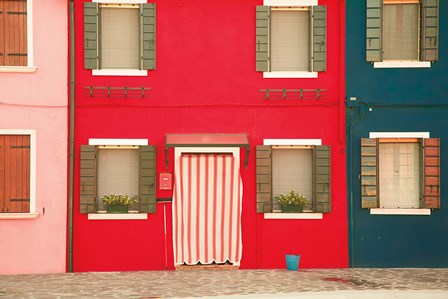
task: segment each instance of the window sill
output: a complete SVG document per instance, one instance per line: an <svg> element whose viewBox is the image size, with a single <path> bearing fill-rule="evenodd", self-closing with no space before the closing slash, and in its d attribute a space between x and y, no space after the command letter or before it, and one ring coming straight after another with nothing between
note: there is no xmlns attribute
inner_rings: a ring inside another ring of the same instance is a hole
<svg viewBox="0 0 448 299"><path fill-rule="evenodd" d="M318 78L318 72L298 71L275 71L271 72L263 72L263 78Z"/></svg>
<svg viewBox="0 0 448 299"><path fill-rule="evenodd" d="M37 67L33 66L0 66L0 73L33 73L37 71Z"/></svg>
<svg viewBox="0 0 448 299"><path fill-rule="evenodd" d="M144 220L148 219L148 214L146 213L127 213L121 214L93 213L89 213L88 216L88 220Z"/></svg>
<svg viewBox="0 0 448 299"><path fill-rule="evenodd" d="M376 208L374 209L370 209L370 214L373 215L426 215L431 215L431 210L429 209L390 209L380 208Z"/></svg>
<svg viewBox="0 0 448 299"><path fill-rule="evenodd" d="M323 219L323 214L321 213L264 213L264 219Z"/></svg>
<svg viewBox="0 0 448 299"><path fill-rule="evenodd" d="M39 213L0 213L0 220L19 220L36 219L39 215Z"/></svg>
<svg viewBox="0 0 448 299"><path fill-rule="evenodd" d="M374 62L374 68L430 68L431 66L431 62L421 61L386 61L384 62Z"/></svg>
<svg viewBox="0 0 448 299"><path fill-rule="evenodd" d="M145 70L123 69L102 69L100 70L92 70L92 75L95 76L147 76L149 71Z"/></svg>

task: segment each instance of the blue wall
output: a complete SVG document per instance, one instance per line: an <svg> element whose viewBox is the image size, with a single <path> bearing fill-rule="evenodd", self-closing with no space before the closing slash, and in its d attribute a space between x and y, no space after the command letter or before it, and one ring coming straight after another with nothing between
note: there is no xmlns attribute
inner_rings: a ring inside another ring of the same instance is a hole
<svg viewBox="0 0 448 299"><path fill-rule="evenodd" d="M347 23L346 72L347 98L356 97L356 101L347 101L347 149L349 204L350 261L352 267L448 267L448 190L448 137L448 38L448 1L440 1L439 40L439 62L432 64L431 68L419 69L374 69L372 64L365 61L365 27L366 7L365 0L347 0ZM360 170L360 138L369 137L369 132L430 132L431 137L441 138L441 209L433 210L430 216L392 216L370 215L369 209L361 209L361 190L359 178Z"/></svg>

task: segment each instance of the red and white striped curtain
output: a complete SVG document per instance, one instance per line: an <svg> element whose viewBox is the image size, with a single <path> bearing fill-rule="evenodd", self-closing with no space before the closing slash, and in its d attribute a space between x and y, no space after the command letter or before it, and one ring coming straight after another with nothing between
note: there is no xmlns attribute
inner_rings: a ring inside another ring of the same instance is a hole
<svg viewBox="0 0 448 299"><path fill-rule="evenodd" d="M175 265L183 264L194 265L199 262L205 264L230 262L236 264L240 263L242 250L241 231L242 187L238 162L232 155L214 154L187 154L179 157L176 163L174 196L173 201L173 240Z"/></svg>

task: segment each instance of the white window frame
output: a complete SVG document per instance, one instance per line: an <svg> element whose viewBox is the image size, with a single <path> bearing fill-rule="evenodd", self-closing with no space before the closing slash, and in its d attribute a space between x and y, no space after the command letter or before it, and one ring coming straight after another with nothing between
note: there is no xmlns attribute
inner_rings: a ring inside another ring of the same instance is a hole
<svg viewBox="0 0 448 299"><path fill-rule="evenodd" d="M263 78L318 78L318 72L300 71L272 71L268 72L263 72ZM290 7L305 6L314 6L318 5L318 0L264 0L263 3L264 6Z"/></svg>
<svg viewBox="0 0 448 299"><path fill-rule="evenodd" d="M98 138L90 138L88 144L93 145L100 146L98 145L117 146L144 146L149 144L147 139L120 139ZM96 213L88 213L88 220L144 220L148 219L148 213L136 213L118 214Z"/></svg>
<svg viewBox="0 0 448 299"><path fill-rule="evenodd" d="M32 73L36 72L37 68L34 64L33 39L33 0L27 0L27 66L0 66L0 72L28 73Z"/></svg>
<svg viewBox="0 0 448 299"><path fill-rule="evenodd" d="M38 218L39 214L36 210L36 156L37 152L36 145L36 130L32 129L0 129L0 135L26 135L30 136L30 199L30 213L0 213L0 219L33 219Z"/></svg>
<svg viewBox="0 0 448 299"><path fill-rule="evenodd" d="M431 215L431 209L422 208L418 209L397 209L375 208L370 208L370 215L419 215L426 216ZM430 138L430 132L369 132L369 138Z"/></svg>
<svg viewBox="0 0 448 299"><path fill-rule="evenodd" d="M303 145L322 145L322 139L263 139L263 145L271 145L275 146L277 145L282 146L289 145L293 146L298 145L298 146ZM318 219L323 219L323 213L264 213L264 219L269 219L273 220L278 219L303 219L301 220L309 219L313 220Z"/></svg>
<svg viewBox="0 0 448 299"><path fill-rule="evenodd" d="M147 76L148 74L148 70L128 69L92 69L92 75L95 76ZM118 4L140 4L147 3L147 0L93 0L91 1L97 3Z"/></svg>

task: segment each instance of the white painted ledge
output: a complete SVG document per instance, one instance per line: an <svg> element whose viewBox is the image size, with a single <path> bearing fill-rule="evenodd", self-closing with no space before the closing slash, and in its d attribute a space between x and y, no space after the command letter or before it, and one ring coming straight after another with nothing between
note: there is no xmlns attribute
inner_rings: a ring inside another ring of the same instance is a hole
<svg viewBox="0 0 448 299"><path fill-rule="evenodd" d="M263 72L263 78L318 78L318 72L297 71L274 71L270 72Z"/></svg>
<svg viewBox="0 0 448 299"><path fill-rule="evenodd" d="M39 215L39 213L0 213L0 220L21 220L36 219Z"/></svg>
<svg viewBox="0 0 448 299"><path fill-rule="evenodd" d="M390 209L380 208L376 208L374 209L370 209L370 214L373 215L422 215L424 216L431 215L431 210L429 209Z"/></svg>
<svg viewBox="0 0 448 299"><path fill-rule="evenodd" d="M385 62L374 62L374 68L430 68L431 66L431 62L421 61L387 61Z"/></svg>
<svg viewBox="0 0 448 299"><path fill-rule="evenodd" d="M321 213L264 213L264 219L323 219L323 214Z"/></svg>
<svg viewBox="0 0 448 299"><path fill-rule="evenodd" d="M92 213L88 214L88 220L144 220L148 219L148 214L146 213L129 213L117 214L97 213Z"/></svg>
<svg viewBox="0 0 448 299"><path fill-rule="evenodd" d="M38 67L32 66L1 66L0 69L0 73L9 73L7 72L16 73L32 73L36 72L37 68Z"/></svg>
<svg viewBox="0 0 448 299"><path fill-rule="evenodd" d="M92 70L92 75L95 76L147 76L148 74L147 70L143 70L125 69L103 69L101 70Z"/></svg>

